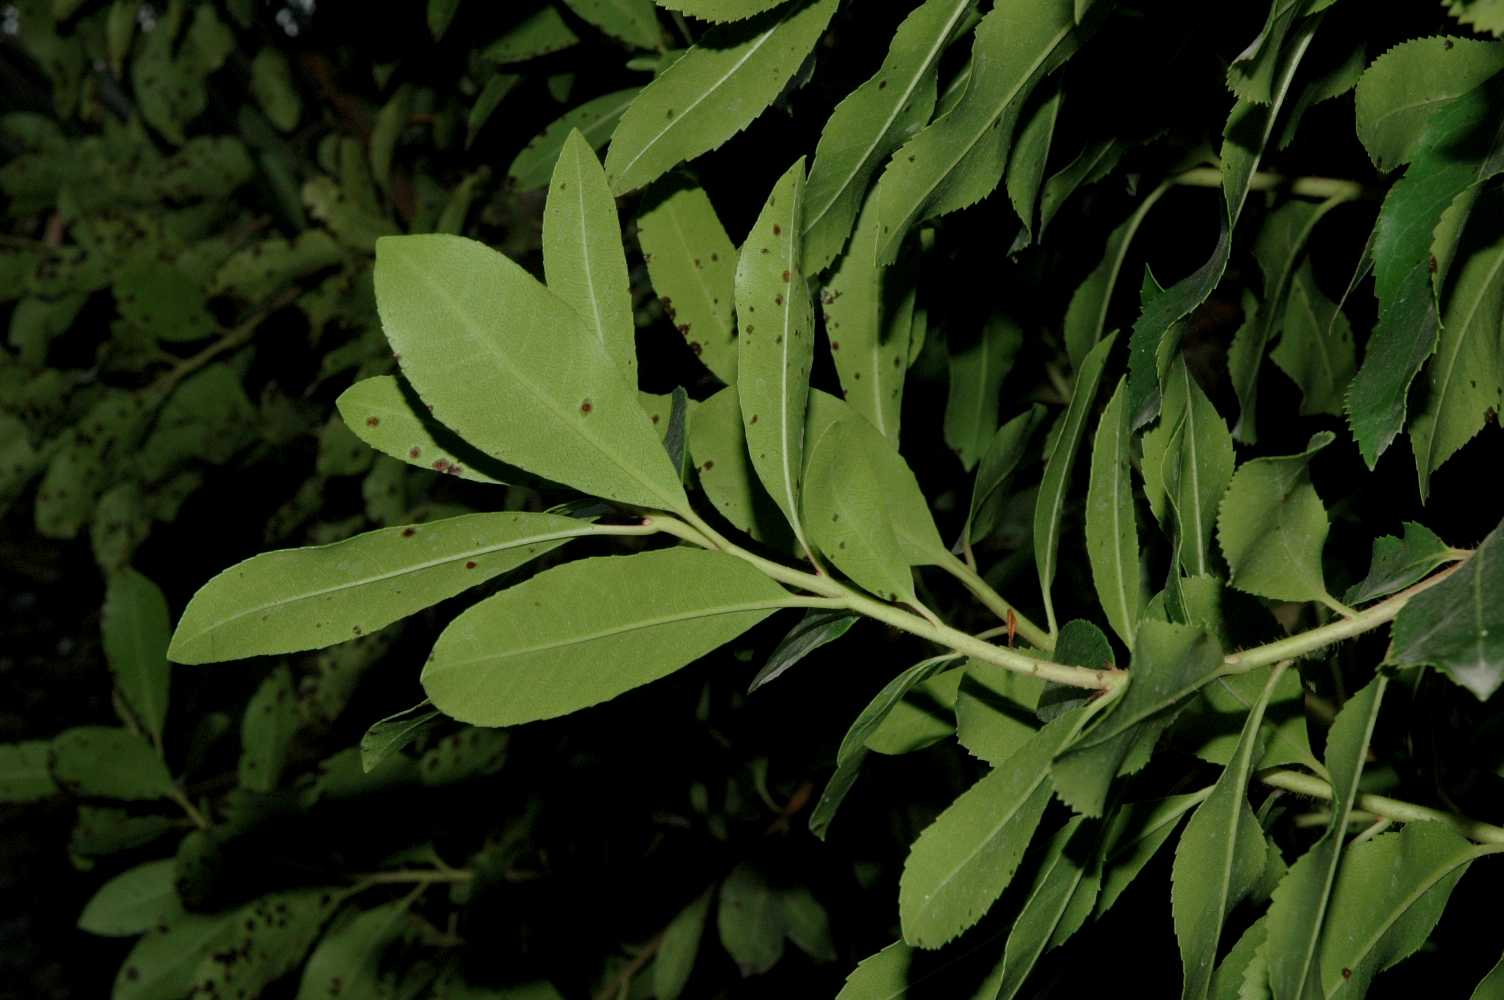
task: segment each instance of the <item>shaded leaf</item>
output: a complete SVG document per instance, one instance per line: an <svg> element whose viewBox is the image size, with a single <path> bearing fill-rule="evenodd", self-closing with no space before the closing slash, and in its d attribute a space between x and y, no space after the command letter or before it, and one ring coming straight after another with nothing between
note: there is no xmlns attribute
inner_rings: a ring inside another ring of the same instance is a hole
<svg viewBox="0 0 1504 1000"><path fill-rule="evenodd" d="M676 915L666 928L652 967L652 977L655 996L660 1000L676 1000L681 995L693 969L707 920L712 894L707 891L699 896Z"/></svg>
<svg viewBox="0 0 1504 1000"><path fill-rule="evenodd" d="M102 616L102 635L105 654L121 695L153 742L160 745L168 707L170 678L167 651L171 626L166 599L153 582L133 569L126 569L111 576L107 587Z"/></svg>
<svg viewBox="0 0 1504 1000"><path fill-rule="evenodd" d="M143 933L179 917L184 911L174 888L175 861L169 858L143 863L127 870L112 878L99 888L85 905L78 921L79 929L95 934L109 936L131 936Z"/></svg>
<svg viewBox="0 0 1504 1000"><path fill-rule="evenodd" d="M37 801L58 794L59 790L52 776L49 764L50 741L29 741L0 744L0 803L20 803Z"/></svg>
<svg viewBox="0 0 1504 1000"><path fill-rule="evenodd" d="M792 540L783 517L757 476L748 453L742 415L736 387L732 384L696 406L690 417L690 449L700 485L716 510L733 525L756 539L781 547L792 546Z"/></svg>
<svg viewBox="0 0 1504 1000"><path fill-rule="evenodd" d="M409 904L409 900L398 900L362 911L332 927L318 942L304 967L296 996L297 1000L333 1000L338 997L375 997L385 994L381 974L382 951L403 931Z"/></svg>
<svg viewBox="0 0 1504 1000"><path fill-rule="evenodd" d="M598 151L606 145L626 110L635 100L641 89L635 87L609 93L585 102L567 112L528 142L512 161L507 170L507 183L520 193L548 185L560 152L567 137L578 130L594 150Z"/></svg>
<svg viewBox="0 0 1504 1000"><path fill-rule="evenodd" d="M423 784L430 786L444 786L495 773L505 764L510 735L506 730L466 727L439 740L418 760L418 771Z"/></svg>
<svg viewBox="0 0 1504 1000"><path fill-rule="evenodd" d="M992 437L980 459L973 487L966 531L971 542L975 543L990 536L1002 520L1005 503L1008 497L1004 490L1044 420L1046 409L1035 403L1030 409L1004 424Z"/></svg>
<svg viewBox="0 0 1504 1000"><path fill-rule="evenodd" d="M1358 82L1355 97L1357 135L1378 169L1387 171L1410 161L1433 117L1450 101L1472 90L1504 68L1504 47L1495 42L1440 36L1409 39L1386 52L1371 63Z"/></svg>
<svg viewBox="0 0 1504 1000"><path fill-rule="evenodd" d="M545 5L526 15L495 41L480 50L484 57L498 63L520 62L568 49L579 42L579 38L554 6Z"/></svg>
<svg viewBox="0 0 1504 1000"><path fill-rule="evenodd" d="M663 42L652 0L564 0L566 6L578 16L614 38L641 49L661 48Z"/></svg>
<svg viewBox="0 0 1504 1000"><path fill-rule="evenodd" d="M1409 600L1401 610L1393 627L1389 661L1401 666L1434 665L1481 700L1487 700L1504 682L1504 556L1504 525L1496 527L1448 579Z"/></svg>
<svg viewBox="0 0 1504 1000"><path fill-rule="evenodd" d="M944 420L945 442L959 457L964 468L969 471L976 466L998 428L1001 385L1023 343L1022 330L1011 319L997 314L984 324L975 340L963 344L947 339L949 363L949 385Z"/></svg>
<svg viewBox="0 0 1504 1000"><path fill-rule="evenodd" d="M717 927L721 942L734 961L743 976L761 974L772 968L782 956L784 948L785 924L779 897L760 870L749 864L743 863L736 866L721 885L717 914Z"/></svg>
<svg viewBox="0 0 1504 1000"><path fill-rule="evenodd" d="M346 428L371 448L412 465L476 482L504 485L494 474L514 473L508 478L517 479L524 475L518 470L508 470L495 460L471 447L433 419L419 401L395 376L381 375L363 379L350 386L335 401Z"/></svg>
<svg viewBox="0 0 1504 1000"><path fill-rule="evenodd" d="M283 769L290 752L291 742L299 724L298 704L290 670L284 664L269 674L248 701L242 723L242 751L239 763L239 778L242 786L256 792L270 793L278 787Z"/></svg>
<svg viewBox="0 0 1504 1000"><path fill-rule="evenodd" d="M142 737L124 728L103 726L83 726L64 730L51 743L50 768L59 787L73 795L131 801L169 797L173 790L172 778L158 754Z"/></svg>
<svg viewBox="0 0 1504 1000"><path fill-rule="evenodd" d="M441 721L442 715L426 699L417 705L379 720L368 727L360 742L360 759L363 772L369 773L377 769L384 761L419 739Z"/></svg>
<svg viewBox="0 0 1504 1000"><path fill-rule="evenodd" d="M1351 327L1342 311L1316 285L1309 259L1296 273L1289 292L1280 340L1270 357L1300 388L1302 395L1301 414L1340 414L1346 389L1356 369L1356 360Z"/></svg>
<svg viewBox="0 0 1504 1000"><path fill-rule="evenodd" d="M738 350L733 315L736 263L736 249L721 224L705 191L697 186L681 184L638 216L638 237L653 287L668 317L702 363L725 384L736 385Z"/></svg>
<svg viewBox="0 0 1504 1000"><path fill-rule="evenodd" d="M1326 511L1309 478L1309 459L1335 439L1331 431L1315 433L1304 451L1295 455L1247 460L1235 473L1222 500L1218 516L1218 538L1231 572L1230 584L1240 590L1277 600L1334 602L1325 589L1321 558L1328 530Z"/></svg>
<svg viewBox="0 0 1504 1000"><path fill-rule="evenodd" d="M911 602L915 600L910 558L899 541L892 514L876 471L868 462L859 418L848 417L829 428L810 451L809 462L811 471L804 492L804 513L811 543L852 580L883 600Z"/></svg>
<svg viewBox="0 0 1504 1000"><path fill-rule="evenodd" d="M805 616L778 644L751 682L748 689L749 693L779 677L811 653L841 637L858 621L858 616L840 611L812 609Z"/></svg>
<svg viewBox="0 0 1504 1000"><path fill-rule="evenodd" d="M1139 558L1139 544L1131 478L1131 437L1126 406L1126 379L1121 379L1103 412L1094 437L1086 507L1086 545L1097 595L1111 627L1130 649L1142 601Z"/></svg>
<svg viewBox="0 0 1504 1000"><path fill-rule="evenodd" d="M1344 602L1351 605L1361 604L1402 590L1421 579L1439 566L1455 560L1460 554L1428 528L1416 522L1404 522L1402 538L1386 535L1375 538L1369 571L1363 580L1349 589L1344 596Z"/></svg>

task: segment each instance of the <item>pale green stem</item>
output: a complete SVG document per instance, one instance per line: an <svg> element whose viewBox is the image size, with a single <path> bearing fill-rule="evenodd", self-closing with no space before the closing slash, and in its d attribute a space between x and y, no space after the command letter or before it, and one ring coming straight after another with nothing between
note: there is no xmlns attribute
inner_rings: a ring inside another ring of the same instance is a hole
<svg viewBox="0 0 1504 1000"><path fill-rule="evenodd" d="M177 785L170 785L169 797L183 810L185 814L199 830L207 830L211 828L212 824Z"/></svg>
<svg viewBox="0 0 1504 1000"><path fill-rule="evenodd" d="M1504 828L1457 814L1375 794L1359 794L1355 807L1362 812L1399 822L1440 822L1449 824L1459 833L1469 839L1482 843L1504 845ZM1332 789L1329 783L1314 776L1287 770L1276 770L1259 775L1259 781L1265 785L1328 801L1332 799Z"/></svg>
<svg viewBox="0 0 1504 1000"><path fill-rule="evenodd" d="M472 881L474 877L473 871L456 869L414 869L394 871L359 873L350 876L357 884L357 889L380 884L397 884L460 883Z"/></svg>
<svg viewBox="0 0 1504 1000"><path fill-rule="evenodd" d="M946 558L939 563L939 567L957 579L986 607L1006 622L1011 614L1016 628L1016 634L1033 646L1047 653L1054 651L1054 641L1046 632L1022 614L993 589L975 570L953 555L946 553Z"/></svg>
<svg viewBox="0 0 1504 1000"><path fill-rule="evenodd" d="M1250 190L1267 190L1282 189L1297 197L1325 200L1336 197L1345 200L1361 198L1370 192L1360 181L1322 177L1305 177L1289 178L1270 172L1257 172L1252 176ZM1173 183L1186 186L1221 187L1223 180L1221 168L1213 166L1191 168L1170 178Z"/></svg>
<svg viewBox="0 0 1504 1000"><path fill-rule="evenodd" d="M1228 675L1246 672L1281 660L1301 657L1339 641L1365 633L1394 619L1413 596L1434 586L1451 575L1459 566L1452 566L1350 617L1276 641L1226 656L1220 674Z"/></svg>

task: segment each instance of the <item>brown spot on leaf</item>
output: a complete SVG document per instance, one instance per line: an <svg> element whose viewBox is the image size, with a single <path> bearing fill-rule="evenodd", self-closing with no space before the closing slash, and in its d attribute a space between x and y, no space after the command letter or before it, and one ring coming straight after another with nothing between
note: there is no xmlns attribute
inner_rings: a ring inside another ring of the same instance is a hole
<svg viewBox="0 0 1504 1000"><path fill-rule="evenodd" d="M581 402L580 409L580 413L587 415L592 412L593 406L589 399L586 399Z"/></svg>
<svg viewBox="0 0 1504 1000"><path fill-rule="evenodd" d="M370 416L365 421L367 426L372 427L377 427L380 423L379 417L375 416Z"/></svg>

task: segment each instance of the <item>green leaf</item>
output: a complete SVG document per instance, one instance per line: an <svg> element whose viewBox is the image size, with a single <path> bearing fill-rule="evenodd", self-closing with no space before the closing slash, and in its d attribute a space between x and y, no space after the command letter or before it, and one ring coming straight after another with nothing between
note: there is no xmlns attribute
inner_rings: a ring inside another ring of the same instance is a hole
<svg viewBox="0 0 1504 1000"><path fill-rule="evenodd" d="M1341 309L1317 287L1311 263L1308 259L1295 274L1287 299L1280 342L1271 353L1272 359L1300 388L1302 394L1301 415L1340 414L1344 395L1356 369L1356 359L1351 327Z"/></svg>
<svg viewBox="0 0 1504 1000"><path fill-rule="evenodd" d="M324 934L309 956L300 980L296 1000L333 1000L340 997L375 997L385 995L381 973L383 952L404 930L410 901L405 899L384 904L358 913L338 924Z"/></svg>
<svg viewBox="0 0 1504 1000"><path fill-rule="evenodd" d="M1010 201L1024 228L1016 244L1021 246L1033 238L1041 187L1064 95L1063 88L1058 78L1044 83L1031 95L1024 120L1010 154L1005 176L1005 183Z"/></svg>
<svg viewBox="0 0 1504 1000"><path fill-rule="evenodd" d="M1049 631L1053 634L1057 625L1051 591L1056 568L1069 478L1085 431L1086 417L1093 407L1107 359L1116 338L1110 335L1093 348L1078 371L1069 406L1061 419L1054 446L1049 449L1045 469L1034 512L1034 553Z"/></svg>
<svg viewBox="0 0 1504 1000"><path fill-rule="evenodd" d="M900 882L899 908L904 941L920 947L935 948L952 939L981 918L1008 885L1051 798L1050 761L1072 739L1080 723L1080 711L1067 713L1042 729L1008 760L961 795L926 828L911 847Z"/></svg>
<svg viewBox="0 0 1504 1000"><path fill-rule="evenodd" d="M893 516L876 471L866 460L870 446L864 439L865 422L854 416L837 422L822 436L809 453L810 475L804 492L804 512L811 542L847 576L882 600L912 603L916 601L910 560L896 533Z"/></svg>
<svg viewBox="0 0 1504 1000"><path fill-rule="evenodd" d="M1261 915L1240 937L1217 968L1210 987L1210 996L1217 1000L1242 1000L1246 997L1270 998L1267 981L1267 967L1263 949L1267 936L1267 917ZM1262 978L1256 990L1246 985L1249 976Z"/></svg>
<svg viewBox="0 0 1504 1000"><path fill-rule="evenodd" d="M375 279L377 302L387 339L402 359L403 371L437 419L488 454L591 494L624 503L682 512L689 510L682 486L637 400L635 390L570 307L548 291L514 262L476 242L451 235L395 237L378 241ZM455 364L463 365L469 377L452 378Z"/></svg>
<svg viewBox="0 0 1504 1000"><path fill-rule="evenodd" d="M650 83L627 110L613 134L604 167L613 191L620 195L646 185L675 166L720 146L764 111L781 92L819 40L836 8L836 0L815 0L809 3L791 3L781 12L741 24L713 29ZM794 228L789 235L794 242L802 229Z"/></svg>
<svg viewBox="0 0 1504 1000"><path fill-rule="evenodd" d="M1177 357L1164 377L1161 421L1143 435L1142 470L1146 496L1155 515L1164 523L1172 510L1175 516L1178 562L1192 577L1211 573L1211 552L1218 507L1233 476L1233 441L1222 418L1191 373L1183 358Z"/></svg>
<svg viewBox="0 0 1504 1000"><path fill-rule="evenodd" d="M811 813L809 824L812 832L823 841L834 816L845 796L853 785L868 751L867 742L893 710L914 687L929 679L941 670L954 665L958 657L953 653L922 661L909 668L887 683L862 710L846 732L836 753L836 769Z"/></svg>
<svg viewBox="0 0 1504 1000"><path fill-rule="evenodd" d="M1460 553L1450 547L1431 530L1416 522L1404 522L1402 539L1387 535L1375 538L1370 567L1366 577L1347 591L1342 600L1349 605L1361 604L1402 590L1421 579L1439 566L1457 559Z"/></svg>
<svg viewBox="0 0 1504 1000"><path fill-rule="evenodd" d="M954 711L965 670L953 667L915 686L896 704L866 741L866 749L888 756L898 756L918 751L947 739L955 733Z"/></svg>
<svg viewBox="0 0 1504 1000"><path fill-rule="evenodd" d="M1504 997L1504 956L1499 961L1477 986L1471 995L1470 1000L1499 1000L1500 997Z"/></svg>
<svg viewBox="0 0 1504 1000"><path fill-rule="evenodd" d="M1172 875L1172 911L1184 972L1182 998L1205 998L1209 992L1224 921L1232 909L1251 892L1263 872L1267 850L1263 832L1248 802L1247 791L1251 774L1261 755L1260 729L1265 711L1285 668L1273 668L1260 696L1248 714L1237 748L1208 798L1196 810L1178 842Z"/></svg>
<svg viewBox="0 0 1504 1000"><path fill-rule="evenodd" d="M743 976L761 974L772 968L782 956L784 948L785 926L779 898L760 870L749 864L743 863L736 866L721 885L717 914L717 926L721 942L734 961Z"/></svg>
<svg viewBox="0 0 1504 1000"><path fill-rule="evenodd" d="M435 41L440 41L447 31L459 8L461 0L428 0L427 9L427 20L430 32Z"/></svg>
<svg viewBox="0 0 1504 1000"><path fill-rule="evenodd" d="M682 993L692 972L708 916L711 894L707 890L677 914L665 929L662 940L653 962L652 975L654 994L659 1000L676 1000Z"/></svg>
<svg viewBox="0 0 1504 1000"><path fill-rule="evenodd" d="M493 73L486 82L467 115L465 149L469 150L478 135L500 104L522 80L522 76L516 74L500 73ZM457 0L431 0L431 2L457 2ZM518 156L519 160L528 153L526 149ZM576 129L570 128L566 134L572 134ZM557 146L554 151L557 156Z"/></svg>
<svg viewBox="0 0 1504 1000"><path fill-rule="evenodd" d="M636 385L635 329L625 256L615 202L596 156L579 130L572 130L564 143L553 172L543 219L543 252L547 289L575 310L631 385Z"/></svg>
<svg viewBox="0 0 1504 1000"><path fill-rule="evenodd" d="M1357 135L1377 167L1385 172L1410 161L1433 119L1452 100L1473 90L1504 68L1504 45L1494 42L1455 37L1411 38L1381 55L1365 70L1356 87L1355 102Z"/></svg>
<svg viewBox="0 0 1504 1000"><path fill-rule="evenodd" d="M1423 502L1429 496L1431 475L1486 425L1489 413L1504 407L1504 353L1500 347L1500 317L1504 312L1504 239L1500 239L1466 257L1459 268L1442 316L1436 357L1427 370L1425 400L1411 416L1409 428ZM1499 213L1494 210L1487 221L1492 226L1498 225Z"/></svg>
<svg viewBox="0 0 1504 1000"><path fill-rule="evenodd" d="M959 688L955 710L957 739L968 752L995 767L1000 766L1039 729L1035 716L1041 695L1047 686L1040 679L975 660L969 660Z"/></svg>
<svg viewBox="0 0 1504 1000"><path fill-rule="evenodd" d="M395 376L381 375L360 380L344 391L335 402L346 427L363 442L382 453L410 464L475 482L504 485L495 475L507 475L514 480L526 475L517 470L509 470L484 453L478 451L431 418L414 393Z"/></svg>
<svg viewBox="0 0 1504 1000"><path fill-rule="evenodd" d="M71 795L138 801L169 797L173 791L172 778L155 749L140 736L124 728L103 726L83 726L64 730L51 743L50 768L59 787Z"/></svg>
<svg viewBox="0 0 1504 1000"><path fill-rule="evenodd" d="M144 863L131 868L112 878L98 889L86 904L78 920L78 928L93 934L107 936L132 936L144 933L182 916L183 910L174 887L175 860L169 858Z"/></svg>
<svg viewBox="0 0 1504 1000"><path fill-rule="evenodd" d="M941 564L951 559L935 526L928 502L920 489L912 471L901 455L879 431L840 400L817 390L811 393L805 436L805 460L802 477L810 482L822 474L812 456L825 451L821 439L838 425L844 426L843 437L873 474L894 533L908 563L915 566Z"/></svg>
<svg viewBox="0 0 1504 1000"><path fill-rule="evenodd" d="M958 103L902 146L888 162L874 194L878 208L878 262L886 264L895 260L904 237L919 222L969 206L991 193L1002 179L1016 125L1029 94L1044 76L1060 66L1075 50L1081 39L1069 0L1049 0L1045 3L998 7L984 17L975 30L970 78Z"/></svg>
<svg viewBox="0 0 1504 1000"><path fill-rule="evenodd" d="M892 152L928 121L936 101L936 81L939 58L975 4L970 0L928 0L914 9L900 24L876 73L841 100L823 127L806 188L804 266L808 275L824 270L844 248L873 175ZM875 263L870 246L863 255Z"/></svg>
<svg viewBox="0 0 1504 1000"><path fill-rule="evenodd" d="M291 69L286 56L279 50L269 46L261 49L252 62L250 88L251 92L269 121L280 131L288 132L295 128L301 115L302 105L301 98L292 81Z"/></svg>
<svg viewBox="0 0 1504 1000"><path fill-rule="evenodd" d="M1074 367L1079 368L1087 354L1106 332L1108 312L1116 285L1129 249L1149 211L1173 185L1167 180L1149 192L1140 202L1132 214L1108 235L1102 259L1082 283L1073 292L1066 313L1063 332L1069 358Z"/></svg>
<svg viewBox="0 0 1504 1000"><path fill-rule="evenodd" d="M271 793L278 787L283 769L290 753L292 739L299 725L298 704L290 670L284 664L269 674L249 700L242 722L242 750L238 769L241 786L256 792Z"/></svg>
<svg viewBox="0 0 1504 1000"><path fill-rule="evenodd" d="M578 519L548 514L506 512L464 515L427 524L379 529L328 545L263 553L220 573L195 594L179 622L168 655L176 663L199 663L319 648L374 631L530 561L572 538L611 531Z"/></svg>
<svg viewBox="0 0 1504 1000"><path fill-rule="evenodd" d="M425 690L435 707L451 717L478 725L503 726L563 715L663 677L744 632L792 601L784 590L747 563L722 553L676 548L618 557L592 558L557 567L483 601L458 616L440 636L421 674Z"/></svg>
<svg viewBox="0 0 1504 1000"><path fill-rule="evenodd" d="M1087 823L1082 817L1074 817L1052 839L1036 869L1035 879L1022 909L1010 928L996 997L1000 1000L1011 1000L1019 994L1029 974L1045 951L1062 943L1077 931L1091 915L1098 891L1099 871L1093 861L1102 831L1099 823Z"/></svg>
<svg viewBox="0 0 1504 1000"><path fill-rule="evenodd" d="M858 616L841 611L813 609L806 613L805 617L782 639L749 685L749 693L779 677L811 653L843 636L858 620Z"/></svg>
<svg viewBox="0 0 1504 1000"><path fill-rule="evenodd" d="M1226 765L1234 760L1240 741L1240 723L1258 703L1264 686L1264 678L1260 670L1219 677L1201 690L1206 705L1182 718L1175 735L1196 756L1213 764ZM1280 676L1264 710L1262 738L1262 756L1254 761L1257 766L1265 768L1294 764L1315 767L1316 760L1311 751L1305 715L1305 694L1297 671L1287 671Z"/></svg>
<svg viewBox="0 0 1504 1000"><path fill-rule="evenodd" d="M1126 689L1090 729L1053 762L1052 772L1058 794L1072 809L1089 816L1102 816L1111 784L1121 771L1132 772L1145 764L1159 734L1169 725L1175 710L1215 676L1222 663L1222 651L1215 637L1203 628L1144 619L1139 625Z"/></svg>
<svg viewBox="0 0 1504 1000"><path fill-rule="evenodd" d="M807 887L796 886L782 889L778 894L787 938L812 959L818 962L832 962L837 957L831 932L828 913Z"/></svg>
<svg viewBox="0 0 1504 1000"><path fill-rule="evenodd" d="M662 48L663 40L652 0L564 0L565 5L578 16L614 38L640 49Z"/></svg>
<svg viewBox="0 0 1504 1000"><path fill-rule="evenodd" d="M1023 343L1022 329L1014 322L1001 314L987 320L974 340L963 343L947 337L949 365L949 387L944 418L944 434L947 445L958 455L964 468L969 471L976 466L998 428L1001 385Z"/></svg>
<svg viewBox="0 0 1504 1000"><path fill-rule="evenodd" d="M345 894L318 888L309 888L270 893L232 913L227 933L216 942L220 947L202 956L190 980L190 996L259 996L266 987L299 966L321 931L326 919ZM222 949L237 957L235 961L222 961Z"/></svg>
<svg viewBox="0 0 1504 1000"><path fill-rule="evenodd" d="M1504 90L1503 76L1432 114L1404 177L1392 187L1380 210L1373 243L1375 287L1380 307L1378 320L1366 350L1364 361L1348 390L1347 405L1350 425L1366 463L1371 469L1404 425L1410 384L1436 348L1440 318L1430 269L1437 256L1451 257L1451 243L1432 244L1449 206L1457 196L1504 170L1504 130L1496 122L1496 110Z"/></svg>
<svg viewBox="0 0 1504 1000"><path fill-rule="evenodd" d="M481 56L498 63L521 62L568 49L580 40L556 8L550 4L541 7L525 16L498 39L480 50Z"/></svg>
<svg viewBox="0 0 1504 1000"><path fill-rule="evenodd" d="M507 170L507 183L519 193L534 190L548 185L564 141L577 129L596 152L606 145L624 113L637 97L641 89L635 87L609 93L585 102L567 112L527 143L512 161Z"/></svg>
<svg viewBox="0 0 1504 1000"><path fill-rule="evenodd" d="M122 697L153 742L160 746L169 702L170 670L166 656L171 627L166 599L153 582L133 569L126 569L111 576L107 588L102 616L102 632L104 651Z"/></svg>
<svg viewBox="0 0 1504 1000"><path fill-rule="evenodd" d="M680 183L638 216L638 237L652 284L668 317L702 363L725 384L736 385L738 349L733 314L736 265L736 251L703 188Z"/></svg>
<svg viewBox="0 0 1504 1000"><path fill-rule="evenodd" d="M863 960L848 975L836 1000L897 1000L908 993L911 981L909 973L915 951L903 941L897 941Z"/></svg>
<svg viewBox="0 0 1504 1000"><path fill-rule="evenodd" d="M1323 431L1313 435L1305 451L1294 455L1253 459L1242 464L1234 475L1219 506L1218 537L1231 573L1230 584L1238 589L1274 600L1335 602L1326 591L1321 559L1328 529L1326 510L1310 481L1309 459L1335 439L1333 432Z"/></svg>
<svg viewBox="0 0 1504 1000"><path fill-rule="evenodd" d="M1383 834L1346 851L1331 894L1330 917L1323 931L1320 949L1320 978L1326 997L1360 997L1366 995L1373 976L1409 956L1429 941L1454 888L1474 859L1484 851L1441 823L1418 822L1406 825L1402 832Z"/></svg>
<svg viewBox="0 0 1504 1000"><path fill-rule="evenodd" d="M1077 190L1102 181L1114 171L1127 149L1127 143L1114 136L1100 137L1089 143L1068 163L1053 174L1045 181L1040 198L1040 220L1039 239L1043 239L1046 229L1058 212ZM1073 360L1079 360L1073 353Z"/></svg>
<svg viewBox="0 0 1504 1000"><path fill-rule="evenodd" d="M159 814L136 814L122 809L79 805L78 819L69 839L68 848L71 853L86 859L95 858L143 847L170 833L181 833L182 820Z"/></svg>
<svg viewBox="0 0 1504 1000"><path fill-rule="evenodd" d="M1128 803L1115 811L1109 820L1103 843L1101 890L1095 905L1095 915L1099 917L1107 911L1155 856L1174 831L1182 818L1211 794L1214 785L1199 792Z"/></svg>
<svg viewBox="0 0 1504 1000"><path fill-rule="evenodd" d="M800 475L804 454L805 423L814 345L813 309L800 265L799 223L801 219L804 160L800 158L774 187L740 253L736 273L736 306L740 331L737 388L752 465L804 548L808 548L800 518Z"/></svg>
<svg viewBox="0 0 1504 1000"><path fill-rule="evenodd" d="M169 923L165 928L153 928L137 941L118 970L111 995L114 1000L159 1000L185 996L193 984L195 971L199 963L228 938L241 914L232 910L221 913L204 915L186 914Z"/></svg>
<svg viewBox="0 0 1504 1000"><path fill-rule="evenodd" d="M1381 674L1346 702L1330 729L1325 756L1332 789L1331 818L1324 836L1293 865L1275 890L1268 912L1268 939L1265 951L1268 962L1269 983L1276 997L1301 998L1309 992L1321 996L1319 946L1331 907L1331 895L1342 856L1343 839L1358 791L1360 779L1387 678Z"/></svg>
<svg viewBox="0 0 1504 1000"><path fill-rule="evenodd" d="M399 86L376 114L369 140L371 175L382 191L391 191L391 173L397 145L411 120L414 97L412 85L404 84Z"/></svg>
<svg viewBox="0 0 1504 1000"><path fill-rule="evenodd" d="M426 699L417 705L379 720L368 727L360 742L360 759L363 772L368 774L374 771L387 759L397 754L404 748L419 739L441 721L442 715Z"/></svg>
<svg viewBox="0 0 1504 1000"><path fill-rule="evenodd" d="M784 4L788 0L657 0L659 6L698 18L715 22L733 21L748 18Z"/></svg>
<svg viewBox="0 0 1504 1000"><path fill-rule="evenodd" d="M1034 404L1028 410L1004 424L992 437L980 459L974 482L965 533L973 544L990 536L1002 520L1007 494L1004 490L1045 418L1046 410L1042 405Z"/></svg>
<svg viewBox="0 0 1504 1000"><path fill-rule="evenodd" d="M1496 527L1448 579L1407 601L1395 621L1388 661L1404 667L1434 665L1481 700L1487 700L1504 682L1504 524Z"/></svg>
<svg viewBox="0 0 1504 1000"><path fill-rule="evenodd" d="M1315 227L1330 210L1343 202L1343 197L1334 197L1316 205L1297 200L1289 201L1269 214L1254 243L1254 253L1263 277L1263 297L1252 316L1247 316L1230 349L1228 359L1229 371L1239 403L1239 418L1233 429L1234 436L1243 443L1256 442L1256 408L1260 369L1268 345L1289 317L1288 303L1293 303L1293 282L1297 267L1306 261L1305 248ZM1311 280L1305 289L1308 309L1310 293L1320 294Z"/></svg>
<svg viewBox="0 0 1504 1000"><path fill-rule="evenodd" d="M1142 602L1139 544L1131 478L1131 436L1126 408L1126 377L1120 381L1103 412L1094 437L1091 470L1086 502L1086 545L1096 591L1109 624L1130 649Z"/></svg>
<svg viewBox="0 0 1504 1000"><path fill-rule="evenodd" d="M24 742L0 744L0 803L21 803L38 801L58 794L59 790L52 776L49 764L51 747L49 741L29 741Z"/></svg>
<svg viewBox="0 0 1504 1000"><path fill-rule="evenodd" d="M733 525L754 538L784 548L784 542L793 543L781 513L757 477L748 452L737 388L732 384L698 405L690 416L690 449L701 487L717 511Z"/></svg>
<svg viewBox="0 0 1504 1000"><path fill-rule="evenodd" d="M498 772L505 763L510 736L506 730L469 727L440 740L419 758L418 771L424 785L438 787L458 783Z"/></svg>
<svg viewBox="0 0 1504 1000"><path fill-rule="evenodd" d="M848 404L874 425L897 447L905 380L914 343L918 256L891 268L879 267L874 254L875 210L870 196L862 210L851 246L820 293L821 310L833 360Z"/></svg>

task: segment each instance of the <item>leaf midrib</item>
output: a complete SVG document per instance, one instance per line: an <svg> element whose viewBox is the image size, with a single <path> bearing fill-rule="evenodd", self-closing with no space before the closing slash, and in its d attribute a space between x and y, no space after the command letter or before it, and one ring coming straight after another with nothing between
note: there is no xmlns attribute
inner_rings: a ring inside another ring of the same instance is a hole
<svg viewBox="0 0 1504 1000"><path fill-rule="evenodd" d="M1453 374L1470 332L1473 328L1473 319L1484 300L1488 298L1488 290L1504 267L1504 251L1495 256L1494 265L1489 269L1488 276L1482 283L1481 292L1468 309L1462 322L1453 328L1463 331L1454 341L1454 348L1446 359L1446 367L1435 394L1436 402L1434 410L1436 415L1426 446L1426 463L1429 468L1435 468L1436 443L1439 436L1437 431L1448 396L1454 384Z"/></svg>

